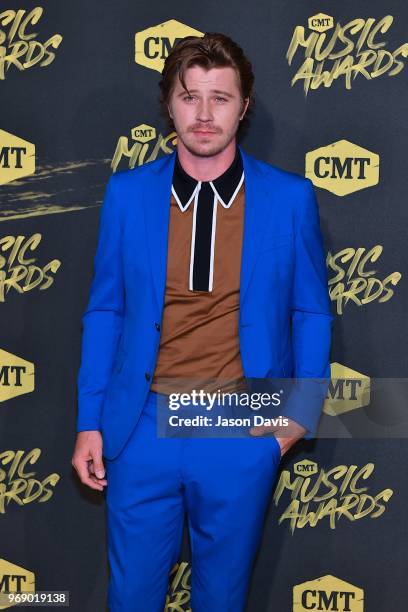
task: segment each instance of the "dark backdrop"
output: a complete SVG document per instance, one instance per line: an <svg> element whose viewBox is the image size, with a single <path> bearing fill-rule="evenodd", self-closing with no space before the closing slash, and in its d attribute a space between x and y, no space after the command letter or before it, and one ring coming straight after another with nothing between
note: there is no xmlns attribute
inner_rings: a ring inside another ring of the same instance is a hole
<svg viewBox="0 0 408 612"><path fill-rule="evenodd" d="M106 556L104 494L87 490L80 484L70 464L75 437L76 379L80 359L81 317L87 302L96 244L100 206L107 179L114 169L130 167L130 158L125 154L114 156L118 144L133 146L132 129L144 124L155 129L155 136L147 142L144 160L162 156L174 148L173 137L155 151L155 145L170 134L159 111L158 90L159 71L135 62L135 34L156 26L157 38L171 36L174 20L198 31L223 31L241 44L252 62L256 78L256 107L242 144L247 152L285 169L308 176L315 182L326 251L339 264L338 253L344 249L371 249L380 244L381 254L364 268L379 286L392 272L396 280L391 297L361 303L344 298L358 272L331 284L335 317L332 361L371 378L403 378L407 371L406 267L408 93L406 60L401 54L402 70L392 77L389 70L373 79L358 73L348 90L344 75L305 94L302 81L290 84L305 58L305 48L297 50L290 67L285 56L295 28L302 25L309 36L308 19L321 12L332 18L328 39L338 23L344 26L355 19L378 21L389 14L395 19L387 31L374 38L389 55L408 41L408 8L397 0L335 3L259 0L255 5L241 0L190 2L110 2L106 0L1 3L0 28L6 37L0 45L0 60L8 65L0 82L2 117L0 128L0 287L1 333L0 356L0 591L17 583L40 590L69 590L73 612L104 610L108 575ZM249 611L332 610L403 612L407 604L405 566L408 537L404 513L407 501L405 466L408 456L407 442L394 431L394 439L322 439L298 443L283 459L251 585ZM34 65L23 70L7 59L20 36L9 39L8 10L28 12L39 6L44 9L39 21L25 28L38 52L55 33L62 37L49 66ZM379 155L379 179L369 186L366 176L339 176L320 183L305 156L325 146L328 157L342 159L338 149L329 145L345 139L349 158L356 159L355 146L363 148L375 172L374 156ZM171 586L171 609L188 610L189 548L185 537L179 570L185 581ZM22 168L17 168L13 137L25 140ZM287 489L296 478L304 479L304 495L316 486L309 499ZM359 478L353 491L344 480L365 466L369 476ZM351 185L348 195L337 195L332 188L340 184ZM308 518L304 522L286 517L289 503L293 512ZM329 471L343 468L344 475L324 481ZM311 481L306 481L302 466L312 464ZM22 250L28 240L38 238L36 247ZM359 53L355 45L349 54L356 65ZM325 59L323 70L332 70L334 59ZM329 263L331 282L340 270ZM345 593L352 593L349 608L345 607ZM27 170L34 154L35 172ZM29 286L29 271L38 282ZM349 262L339 266L347 274ZM18 271L22 279L11 283ZM343 511L352 500L352 510Z"/></svg>

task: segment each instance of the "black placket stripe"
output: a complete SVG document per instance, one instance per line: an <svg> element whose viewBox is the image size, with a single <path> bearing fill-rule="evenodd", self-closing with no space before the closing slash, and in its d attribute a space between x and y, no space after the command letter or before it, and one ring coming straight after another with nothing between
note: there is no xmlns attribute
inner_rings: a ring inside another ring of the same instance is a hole
<svg viewBox="0 0 408 612"><path fill-rule="evenodd" d="M186 173L181 165L177 155L176 157L173 177L172 192L182 213L186 211L193 203L192 228L190 246L190 257L188 277L188 287L190 291L211 292L213 288L216 232L217 212L218 204L224 208L229 209L244 181L244 175L242 157L237 149L233 163L222 175L213 181L198 181Z"/></svg>
<svg viewBox="0 0 408 612"><path fill-rule="evenodd" d="M216 207L216 198L209 182L202 182L195 203L192 238L192 244L190 270L190 290L195 291L212 291L212 285L215 237Z"/></svg>

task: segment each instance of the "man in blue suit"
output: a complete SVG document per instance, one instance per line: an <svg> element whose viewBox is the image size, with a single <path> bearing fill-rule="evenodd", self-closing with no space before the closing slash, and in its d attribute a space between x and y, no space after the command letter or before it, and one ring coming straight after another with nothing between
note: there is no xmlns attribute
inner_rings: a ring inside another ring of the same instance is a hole
<svg viewBox="0 0 408 612"><path fill-rule="evenodd" d="M254 80L251 65L238 45L223 34L207 34L203 37L186 37L177 44L167 58L160 83L162 103L177 134L177 151L134 169L114 173L109 180L101 212L98 243L88 305L83 316L82 360L78 377L77 441L72 462L82 482L99 491L107 485L108 553L111 571L108 594L111 612L158 612L164 609L170 569L178 559L185 512L187 516L192 550L191 600L193 612L238 612L244 610L251 570L260 541L266 508L283 453L299 439L314 437L322 405L295 403L288 406L289 424L271 436L223 437L159 437L156 432L158 399L167 401L181 379L216 380L223 389L243 391L247 379L298 378L330 378L329 356L332 319L317 201L310 180L254 158L237 145L236 136L252 102Z"/></svg>

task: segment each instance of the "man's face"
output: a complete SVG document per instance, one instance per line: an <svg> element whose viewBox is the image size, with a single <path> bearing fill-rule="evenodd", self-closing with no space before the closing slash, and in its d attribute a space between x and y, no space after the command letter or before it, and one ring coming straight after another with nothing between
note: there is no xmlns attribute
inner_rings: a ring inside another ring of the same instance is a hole
<svg viewBox="0 0 408 612"><path fill-rule="evenodd" d="M202 157L214 156L224 150L235 137L241 119L246 111L249 99L242 100L236 71L231 67L213 68L206 70L200 66L192 66L185 71L185 82L190 94L190 96L183 87L178 77L170 98L168 106L170 116L173 120L177 134L178 141L192 154Z"/></svg>

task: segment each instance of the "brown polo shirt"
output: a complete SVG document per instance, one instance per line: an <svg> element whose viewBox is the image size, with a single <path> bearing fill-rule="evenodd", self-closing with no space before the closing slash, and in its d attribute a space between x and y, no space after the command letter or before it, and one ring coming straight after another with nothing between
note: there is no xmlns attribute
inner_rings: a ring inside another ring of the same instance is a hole
<svg viewBox="0 0 408 612"><path fill-rule="evenodd" d="M161 393L171 393L203 388L207 391L234 391L246 389L241 361L238 332L240 273L244 218L245 193L244 176L241 155L237 147L234 163L219 177L211 182L199 182L185 172L176 156L170 205L167 269L163 317L161 327L161 337L157 362L150 389ZM197 381L198 385L191 385L191 381Z"/></svg>

